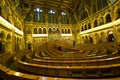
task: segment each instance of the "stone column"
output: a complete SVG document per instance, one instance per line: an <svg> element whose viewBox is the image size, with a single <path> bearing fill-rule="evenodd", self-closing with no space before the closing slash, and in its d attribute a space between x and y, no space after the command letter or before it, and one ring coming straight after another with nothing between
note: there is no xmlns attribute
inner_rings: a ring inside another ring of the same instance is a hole
<svg viewBox="0 0 120 80"><path fill-rule="evenodd" d="M11 33L12 34L11 41L12 39L11 44L12 44L11 47L12 48L11 52L15 52L15 31L13 29Z"/></svg>
<svg viewBox="0 0 120 80"><path fill-rule="evenodd" d="M49 33L48 21L48 16L46 12L45 17L45 24L46 22L45 26L46 24L47 33L45 34L49 34L48 31ZM48 38L50 37L47 36L47 42L49 39Z"/></svg>

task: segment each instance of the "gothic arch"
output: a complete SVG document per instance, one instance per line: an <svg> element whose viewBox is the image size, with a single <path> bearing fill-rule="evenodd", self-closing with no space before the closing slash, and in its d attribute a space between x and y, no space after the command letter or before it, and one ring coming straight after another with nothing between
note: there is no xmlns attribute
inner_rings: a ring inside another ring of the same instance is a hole
<svg viewBox="0 0 120 80"><path fill-rule="evenodd" d="M89 36L89 42L92 43L93 43L93 38L91 33Z"/></svg>
<svg viewBox="0 0 120 80"><path fill-rule="evenodd" d="M52 32L52 29L50 27L48 30L49 34L53 33Z"/></svg>
<svg viewBox="0 0 120 80"><path fill-rule="evenodd" d="M88 43L89 41L87 34L85 37L85 43Z"/></svg>
<svg viewBox="0 0 120 80"><path fill-rule="evenodd" d="M46 28L43 28L43 34L46 34L47 33Z"/></svg>
<svg viewBox="0 0 120 80"><path fill-rule="evenodd" d="M82 4L79 10L81 11L80 14L80 19L82 20L88 17L89 16L89 12L87 8L84 7L84 4Z"/></svg>
<svg viewBox="0 0 120 80"><path fill-rule="evenodd" d="M102 32L100 33L101 37L101 42L106 42L107 40L105 39L107 39L104 32Z"/></svg>
<svg viewBox="0 0 120 80"><path fill-rule="evenodd" d="M84 29L87 30L87 25L85 23Z"/></svg>
<svg viewBox="0 0 120 80"><path fill-rule="evenodd" d="M81 41L83 45L85 42L85 38L86 37L82 36L82 41Z"/></svg>
<svg viewBox="0 0 120 80"><path fill-rule="evenodd" d="M42 30L43 29L39 28L39 34L42 34Z"/></svg>
<svg viewBox="0 0 120 80"><path fill-rule="evenodd" d="M95 2L93 5L92 3L92 13L94 13L98 10L97 9Z"/></svg>
<svg viewBox="0 0 120 80"><path fill-rule="evenodd" d="M17 37L17 44L19 41L19 37Z"/></svg>
<svg viewBox="0 0 120 80"><path fill-rule="evenodd" d="M6 39L9 40L11 39L11 35L12 34L8 33Z"/></svg>
<svg viewBox="0 0 120 80"><path fill-rule="evenodd" d="M81 30L82 31L84 31L84 27L82 25Z"/></svg>
<svg viewBox="0 0 120 80"><path fill-rule="evenodd" d="M102 1L101 0L97 0L97 10L98 8L97 12L98 11L102 9Z"/></svg>
<svg viewBox="0 0 120 80"><path fill-rule="evenodd" d="M119 19L120 17L120 6L116 11L116 16L117 14L116 19Z"/></svg>
<svg viewBox="0 0 120 80"><path fill-rule="evenodd" d="M92 24L88 23L88 29L91 29L91 25Z"/></svg>
<svg viewBox="0 0 120 80"><path fill-rule="evenodd" d="M4 33L6 32L2 31L0 33L0 39L4 39L6 34Z"/></svg>
<svg viewBox="0 0 120 80"><path fill-rule="evenodd" d="M103 16L100 16L99 19L99 25L103 25L104 24L104 20Z"/></svg>
<svg viewBox="0 0 120 80"><path fill-rule="evenodd" d="M69 35L71 32L69 28L68 31Z"/></svg>
<svg viewBox="0 0 120 80"><path fill-rule="evenodd" d="M94 20L94 27L97 27L98 25L98 24L97 20Z"/></svg>
<svg viewBox="0 0 120 80"><path fill-rule="evenodd" d="M64 34L64 29L62 29L62 33Z"/></svg>
<svg viewBox="0 0 120 80"><path fill-rule="evenodd" d="M65 33L67 33L67 29L65 29Z"/></svg>
<svg viewBox="0 0 120 80"><path fill-rule="evenodd" d="M99 43L100 39L99 34L97 33L95 33L95 37L96 43Z"/></svg>
<svg viewBox="0 0 120 80"><path fill-rule="evenodd" d="M106 15L105 20L106 18L106 23L108 23L112 21L110 13Z"/></svg>
<svg viewBox="0 0 120 80"><path fill-rule="evenodd" d="M34 32L32 33L37 34L37 28L34 28Z"/></svg>
<svg viewBox="0 0 120 80"><path fill-rule="evenodd" d="M108 42L114 42L115 40L114 35L112 30L110 30L106 33L108 33Z"/></svg>

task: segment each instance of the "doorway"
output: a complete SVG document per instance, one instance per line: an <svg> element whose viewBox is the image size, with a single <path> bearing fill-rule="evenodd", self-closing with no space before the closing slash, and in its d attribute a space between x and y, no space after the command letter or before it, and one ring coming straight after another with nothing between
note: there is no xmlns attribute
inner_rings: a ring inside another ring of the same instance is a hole
<svg viewBox="0 0 120 80"><path fill-rule="evenodd" d="M94 38L90 37L90 43L93 43L93 39Z"/></svg>
<svg viewBox="0 0 120 80"><path fill-rule="evenodd" d="M113 31L109 31L108 34L108 42L115 42L115 37L114 39Z"/></svg>
<svg viewBox="0 0 120 80"><path fill-rule="evenodd" d="M109 34L108 37L108 41L110 42L114 42L115 40L114 35L113 34Z"/></svg>
<svg viewBox="0 0 120 80"><path fill-rule="evenodd" d="M31 44L29 42L28 46L28 50L31 50Z"/></svg>
<svg viewBox="0 0 120 80"><path fill-rule="evenodd" d="M0 43L0 53L5 53L5 45L2 43Z"/></svg>

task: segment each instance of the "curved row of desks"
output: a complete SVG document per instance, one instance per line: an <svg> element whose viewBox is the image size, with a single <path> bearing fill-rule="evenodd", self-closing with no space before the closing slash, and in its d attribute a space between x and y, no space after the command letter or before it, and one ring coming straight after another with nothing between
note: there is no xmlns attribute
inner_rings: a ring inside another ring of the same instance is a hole
<svg viewBox="0 0 120 80"><path fill-rule="evenodd" d="M47 76L37 76L37 75L30 75L30 74L25 74L25 73L17 72L18 71L11 70L1 65L0 65L0 77L2 77L3 80L91 80L91 79L83 79L82 78L81 79L79 78L79 79L76 78L59 78L59 77L47 77ZM120 80L120 78L108 78L106 79L106 78L104 78L102 80ZM101 80L101 79L97 79L97 80ZM93 79L92 79L93 80Z"/></svg>
<svg viewBox="0 0 120 80"><path fill-rule="evenodd" d="M41 75L38 76L34 74L28 74L20 72L13 70L11 70L5 66L4 66L0 64L0 77L1 77L5 80L81 80L83 78L84 75L85 78L85 74L81 77L81 79L79 77L79 79L65 78L54 77L50 77L40 76ZM21 63L23 64L21 65L16 65L22 67L24 67L22 68L29 71L33 71L31 70L35 71L32 69L35 69L35 67L38 67L36 66L35 65L36 65L36 63L33 68L32 68L30 64L29 69L27 65L27 67L23 66L24 63L25 65L29 63L20 62ZM58 68L55 73L55 74L60 75L58 74L63 73L64 70L62 70L67 68L64 66L62 68L64 69L59 68L61 67L57 67ZM45 70L45 72L49 73L53 72L51 73L54 73L53 69L52 68L54 68L54 66L52 67L51 65L51 68L53 70L48 71L50 70L47 71L47 69L43 69ZM19 54L17 55L16 56L17 59L16 60L20 58L18 57L21 57L27 54ZM37 69L36 68L36 72L42 71L40 67L39 69ZM74 70L78 69L76 68L78 67L71 67L73 68L73 72L74 74ZM114 80L120 79L118 78L112 78L111 80L115 79ZM77 75L73 75L69 73L66 73L73 76L74 77ZM61 73L58 72L59 70L60 72ZM8 61L10 60L9 58ZM19 60L17 61L19 62ZM68 68L70 67L66 67Z"/></svg>
<svg viewBox="0 0 120 80"><path fill-rule="evenodd" d="M17 60L17 67L22 70L28 72L32 72L30 73L45 75L50 76L67 77L75 77L73 76L78 77L99 77L103 76L101 77L111 76L120 75L120 72L118 70L120 67L120 57L117 49L112 47L108 47L107 49L109 49L107 52L111 54L109 56L107 55L102 55L102 57L94 56L89 57L81 59L82 58L78 58L64 57L66 58L59 57L57 56L56 58L52 56L52 58L49 53L49 52L54 54L51 55L55 55L55 54L52 48L51 49L51 46L49 50L46 49L46 51L44 50L49 56L48 55L45 59L43 56L40 60L40 56L39 57L38 53L35 53L35 57L36 55L39 59L35 58L31 58L31 55L26 55L26 62L22 61L21 59ZM91 76L91 72L93 74L94 72L94 75ZM104 48L105 52L106 52L106 48L105 50ZM80 76L75 76L78 75ZM32 71L29 71L30 70Z"/></svg>
<svg viewBox="0 0 120 80"><path fill-rule="evenodd" d="M63 63L67 65L54 65L54 64L52 65L42 64L42 62L39 62L39 64L31 63L24 62L17 58L16 61L17 61L16 64L18 68L24 71L36 74L43 75L51 76L64 77L82 77L80 78L87 77L98 77L96 78L102 77L113 76L118 75L116 76L120 75L118 69L120 69L120 65L119 62L115 63L111 63L107 64L105 63L109 63L106 61L113 61L114 57L113 59L111 58L110 58L106 60L103 59L103 62L100 63L103 63L104 61L104 64L97 65L93 64L94 65L85 65L87 64L85 62L89 63L90 62L85 61L82 62L85 63L84 65L72 65L72 66L67 64L68 63L70 62L64 61L60 63ZM74 61L70 61L71 64L73 63L77 64L78 63ZM91 64L91 62L96 62L94 61L96 60L91 60L91 61L90 64ZM54 63L58 63L59 64L60 62L56 62L54 60ZM106 74L106 69L109 72L107 73ZM115 57L119 59L119 55L118 57ZM48 64L50 63L48 60ZM93 74L95 75L91 75L91 73ZM45 62L47 61L42 61ZM117 59L116 61L118 61Z"/></svg>
<svg viewBox="0 0 120 80"><path fill-rule="evenodd" d="M93 79L93 78L97 79L97 80L101 78L105 80L108 80L104 78L108 78L110 80L109 76L110 78L111 76L111 80L119 80L120 73L119 68L120 70L120 61L119 48L116 48L116 45L110 44L112 46L104 49L104 47L100 50L97 48L92 48L92 46L89 50L85 51L85 49L84 49L79 52L79 50L75 50L75 52L81 53L82 52L86 52L84 57L83 58L79 56L77 57L72 57L68 55L67 57L63 57L66 55L62 55L63 53L58 51L54 49L53 45L52 43L50 47L49 45L46 49L44 49L46 45L42 45L44 46L38 51L29 52L21 52L17 54L12 54L4 55L4 57L0 58L0 77L4 79L5 80L79 80L88 78ZM10 69L8 65L11 63L12 62L13 62L15 66L15 69L13 70ZM99 51L101 52L100 55L92 55L91 57L91 52L95 54L99 54ZM69 51L73 50L73 48L70 48ZM38 52L43 52L42 54ZM96 49L95 50L95 51L92 50ZM101 51L102 49L104 50L102 51ZM59 53L59 55L56 54ZM114 78L117 77L119 78ZM82 50L82 47L81 48ZM111 54L108 54L109 53ZM75 79L72 79L73 78Z"/></svg>

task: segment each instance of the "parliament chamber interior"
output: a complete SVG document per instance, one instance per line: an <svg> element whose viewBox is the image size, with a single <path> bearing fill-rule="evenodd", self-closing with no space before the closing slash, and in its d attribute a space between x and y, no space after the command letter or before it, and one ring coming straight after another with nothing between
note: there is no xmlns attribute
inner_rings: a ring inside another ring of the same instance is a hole
<svg viewBox="0 0 120 80"><path fill-rule="evenodd" d="M120 80L120 0L0 0L0 80Z"/></svg>

